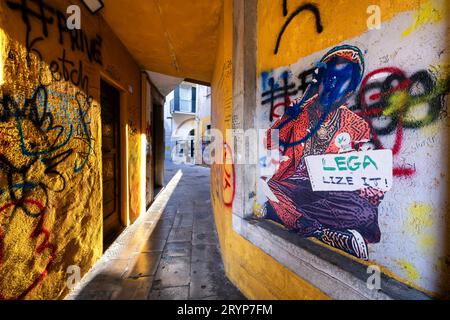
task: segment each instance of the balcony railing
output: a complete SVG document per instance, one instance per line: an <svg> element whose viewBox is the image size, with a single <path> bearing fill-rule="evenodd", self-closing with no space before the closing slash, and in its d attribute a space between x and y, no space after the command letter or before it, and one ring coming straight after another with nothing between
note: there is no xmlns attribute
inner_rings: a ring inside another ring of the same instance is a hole
<svg viewBox="0 0 450 320"><path fill-rule="evenodd" d="M170 107L171 113L177 112L184 113L195 113L195 105L192 100L185 100L181 99L177 101L180 103L176 104L175 101L177 100L173 99L170 102Z"/></svg>

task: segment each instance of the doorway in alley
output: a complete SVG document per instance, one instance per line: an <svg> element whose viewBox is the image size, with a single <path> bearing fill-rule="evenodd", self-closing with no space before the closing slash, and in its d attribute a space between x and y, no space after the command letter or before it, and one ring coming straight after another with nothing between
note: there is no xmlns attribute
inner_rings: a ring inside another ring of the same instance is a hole
<svg viewBox="0 0 450 320"><path fill-rule="evenodd" d="M120 215L120 136L120 91L105 81L101 79L101 111L102 133L102 172L103 194L103 243L104 251L112 243L121 230Z"/></svg>
<svg viewBox="0 0 450 320"><path fill-rule="evenodd" d="M164 135L164 113L163 106L159 103L157 101L153 101L153 110L152 117L153 129L152 136L154 137L152 140L153 160L153 164L152 168L153 174L154 192L155 196L160 192L164 185L164 152L165 154L164 146L165 142Z"/></svg>

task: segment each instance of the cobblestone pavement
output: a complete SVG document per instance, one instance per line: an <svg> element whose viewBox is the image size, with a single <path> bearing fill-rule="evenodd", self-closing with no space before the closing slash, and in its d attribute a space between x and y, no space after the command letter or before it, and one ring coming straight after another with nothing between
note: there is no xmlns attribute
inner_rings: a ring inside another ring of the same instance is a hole
<svg viewBox="0 0 450 320"><path fill-rule="evenodd" d="M196 300L207 299L246 299L235 286L226 278L220 253L210 198L210 169L202 167L187 165L176 165L166 161L166 186L160 193L148 212L135 223L124 231L91 271L87 274L67 298L79 300L96 299L147 299L151 300L166 299L192 299Z"/></svg>

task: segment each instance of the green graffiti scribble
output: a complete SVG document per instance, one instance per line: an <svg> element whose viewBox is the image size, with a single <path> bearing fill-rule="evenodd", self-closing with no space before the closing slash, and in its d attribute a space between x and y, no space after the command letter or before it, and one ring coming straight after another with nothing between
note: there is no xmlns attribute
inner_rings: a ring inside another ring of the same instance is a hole
<svg viewBox="0 0 450 320"><path fill-rule="evenodd" d="M411 97L407 90L396 92L391 95L388 100L388 106L383 111L383 116L401 117L405 126L410 127L419 127L429 125L436 119L436 115L432 113L427 114L424 118L420 120L407 119L403 117L413 108L437 99L446 94L450 91L450 76L445 79L438 81L434 89L428 94L423 96Z"/></svg>

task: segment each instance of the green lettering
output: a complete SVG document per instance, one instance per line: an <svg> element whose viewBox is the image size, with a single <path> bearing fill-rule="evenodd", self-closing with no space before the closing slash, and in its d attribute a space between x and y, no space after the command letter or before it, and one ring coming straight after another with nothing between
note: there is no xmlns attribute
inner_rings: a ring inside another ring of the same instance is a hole
<svg viewBox="0 0 450 320"><path fill-rule="evenodd" d="M345 162L345 157L335 157L335 161L339 171L343 171L347 170Z"/></svg>
<svg viewBox="0 0 450 320"><path fill-rule="evenodd" d="M347 166L351 171L355 171L358 170L361 164L360 162L354 162L354 165L352 165L352 161L358 159L358 156L350 156L347 161Z"/></svg>
<svg viewBox="0 0 450 320"><path fill-rule="evenodd" d="M333 167L328 167L327 168L325 159L322 159L323 169L325 171L334 171L337 169Z"/></svg>
<svg viewBox="0 0 450 320"><path fill-rule="evenodd" d="M378 171L378 168L376 164L372 158L370 156L366 155L364 158L363 165L364 170L367 167L372 164Z"/></svg>

